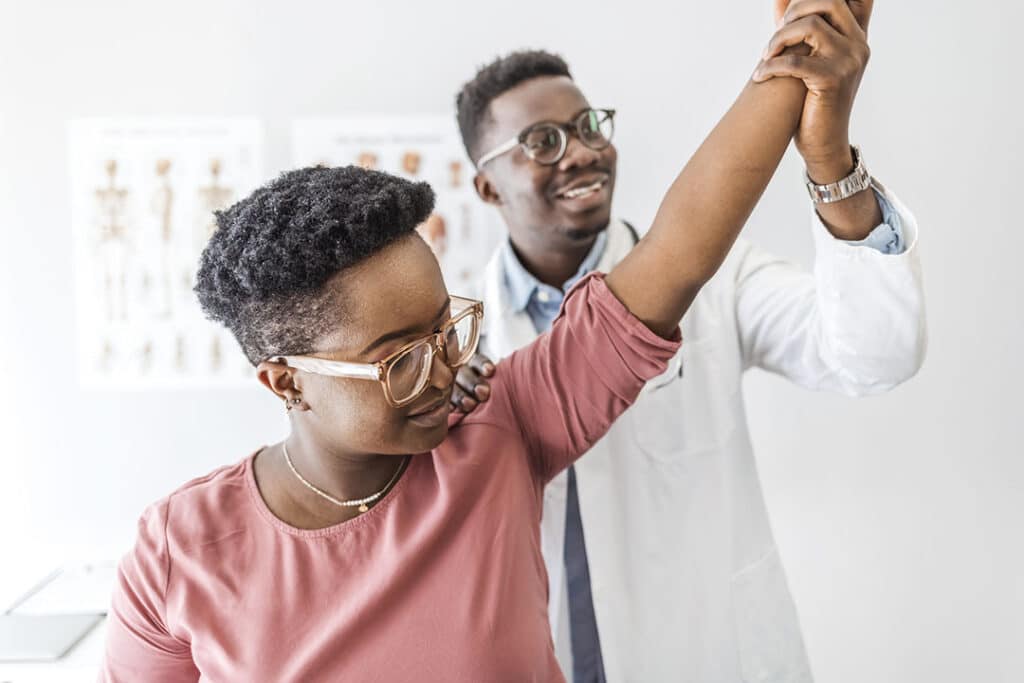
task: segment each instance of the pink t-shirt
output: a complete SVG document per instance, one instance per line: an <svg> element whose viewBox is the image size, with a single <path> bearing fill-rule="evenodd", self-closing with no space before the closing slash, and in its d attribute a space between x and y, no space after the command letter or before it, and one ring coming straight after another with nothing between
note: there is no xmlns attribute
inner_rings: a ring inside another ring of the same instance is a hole
<svg viewBox="0 0 1024 683"><path fill-rule="evenodd" d="M501 363L492 383L492 398L468 417L453 416L449 437L434 451L414 456L399 482L380 503L358 518L321 530L298 530L276 518L265 505L256 486L251 457L193 481L147 509L140 521L136 546L122 561L113 602L102 680L155 683L203 680L227 683L377 681L515 682L564 680L554 656L547 611L547 577L541 553L539 529L543 486L600 438L637 395L646 381L661 373L680 343L660 338L632 316L596 275L582 280L569 295L551 332Z"/></svg>

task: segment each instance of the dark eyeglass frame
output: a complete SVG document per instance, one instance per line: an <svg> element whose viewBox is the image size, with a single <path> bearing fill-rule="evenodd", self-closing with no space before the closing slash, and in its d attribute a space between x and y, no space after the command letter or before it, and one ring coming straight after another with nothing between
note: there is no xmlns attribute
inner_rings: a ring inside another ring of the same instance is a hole
<svg viewBox="0 0 1024 683"><path fill-rule="evenodd" d="M498 157L516 148L520 147L528 158L541 165L548 166L556 164L561 161L567 151L569 135L574 135L587 147L596 151L604 150L610 145L615 130L614 117L617 110L611 109L597 109L589 107L580 111L568 123L549 121L542 121L532 124L521 131L518 136L510 139L481 156L477 163L478 168ZM561 145L557 155L552 161L538 161L535 154L526 143L528 136L537 129L544 126L557 129ZM583 123L591 112L596 112L607 115L607 119L611 125L611 130L604 143L599 146L595 146L587 141L583 133Z"/></svg>

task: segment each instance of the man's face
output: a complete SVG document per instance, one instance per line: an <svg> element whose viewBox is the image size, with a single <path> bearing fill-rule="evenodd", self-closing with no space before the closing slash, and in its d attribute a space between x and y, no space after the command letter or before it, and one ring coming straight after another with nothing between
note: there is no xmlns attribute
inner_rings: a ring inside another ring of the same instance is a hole
<svg viewBox="0 0 1024 683"><path fill-rule="evenodd" d="M574 135L570 135L564 157L554 165L544 166L530 159L519 146L489 162L480 171L475 181L478 192L485 201L497 205L507 224L513 239L519 245L548 249L571 249L590 243L608 225L615 177L617 153L613 144L599 151L588 148ZM525 82L495 98L490 105L490 114L480 148L485 152L516 136L527 127L540 122L568 123L590 105L571 79L564 77L540 77ZM594 191L578 196L566 196L564 192L584 187L597 187Z"/></svg>

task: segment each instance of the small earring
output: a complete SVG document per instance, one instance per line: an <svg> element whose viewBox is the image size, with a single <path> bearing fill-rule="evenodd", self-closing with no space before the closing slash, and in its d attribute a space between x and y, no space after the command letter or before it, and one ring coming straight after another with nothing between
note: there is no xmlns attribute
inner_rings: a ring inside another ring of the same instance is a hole
<svg viewBox="0 0 1024 683"><path fill-rule="evenodd" d="M286 411L291 411L295 407L300 406L302 399L298 397L291 399L285 399L285 403Z"/></svg>

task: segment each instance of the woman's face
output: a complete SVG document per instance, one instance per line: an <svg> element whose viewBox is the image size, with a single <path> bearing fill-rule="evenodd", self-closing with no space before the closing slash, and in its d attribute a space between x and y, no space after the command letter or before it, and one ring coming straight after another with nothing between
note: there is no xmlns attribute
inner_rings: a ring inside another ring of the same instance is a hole
<svg viewBox="0 0 1024 683"><path fill-rule="evenodd" d="M430 335L451 317L448 293L436 258L423 240L415 233L400 239L363 262L326 283L340 313L337 327L319 340L311 354L325 359L364 363L378 362L408 343ZM298 371L292 376L303 402L301 410L293 411L294 419L320 443L336 451L353 453L403 454L429 451L441 443L447 434L447 421L455 373L436 355L428 386L411 404L395 409L386 401L380 382L323 376ZM443 406L440 412L429 409Z"/></svg>

